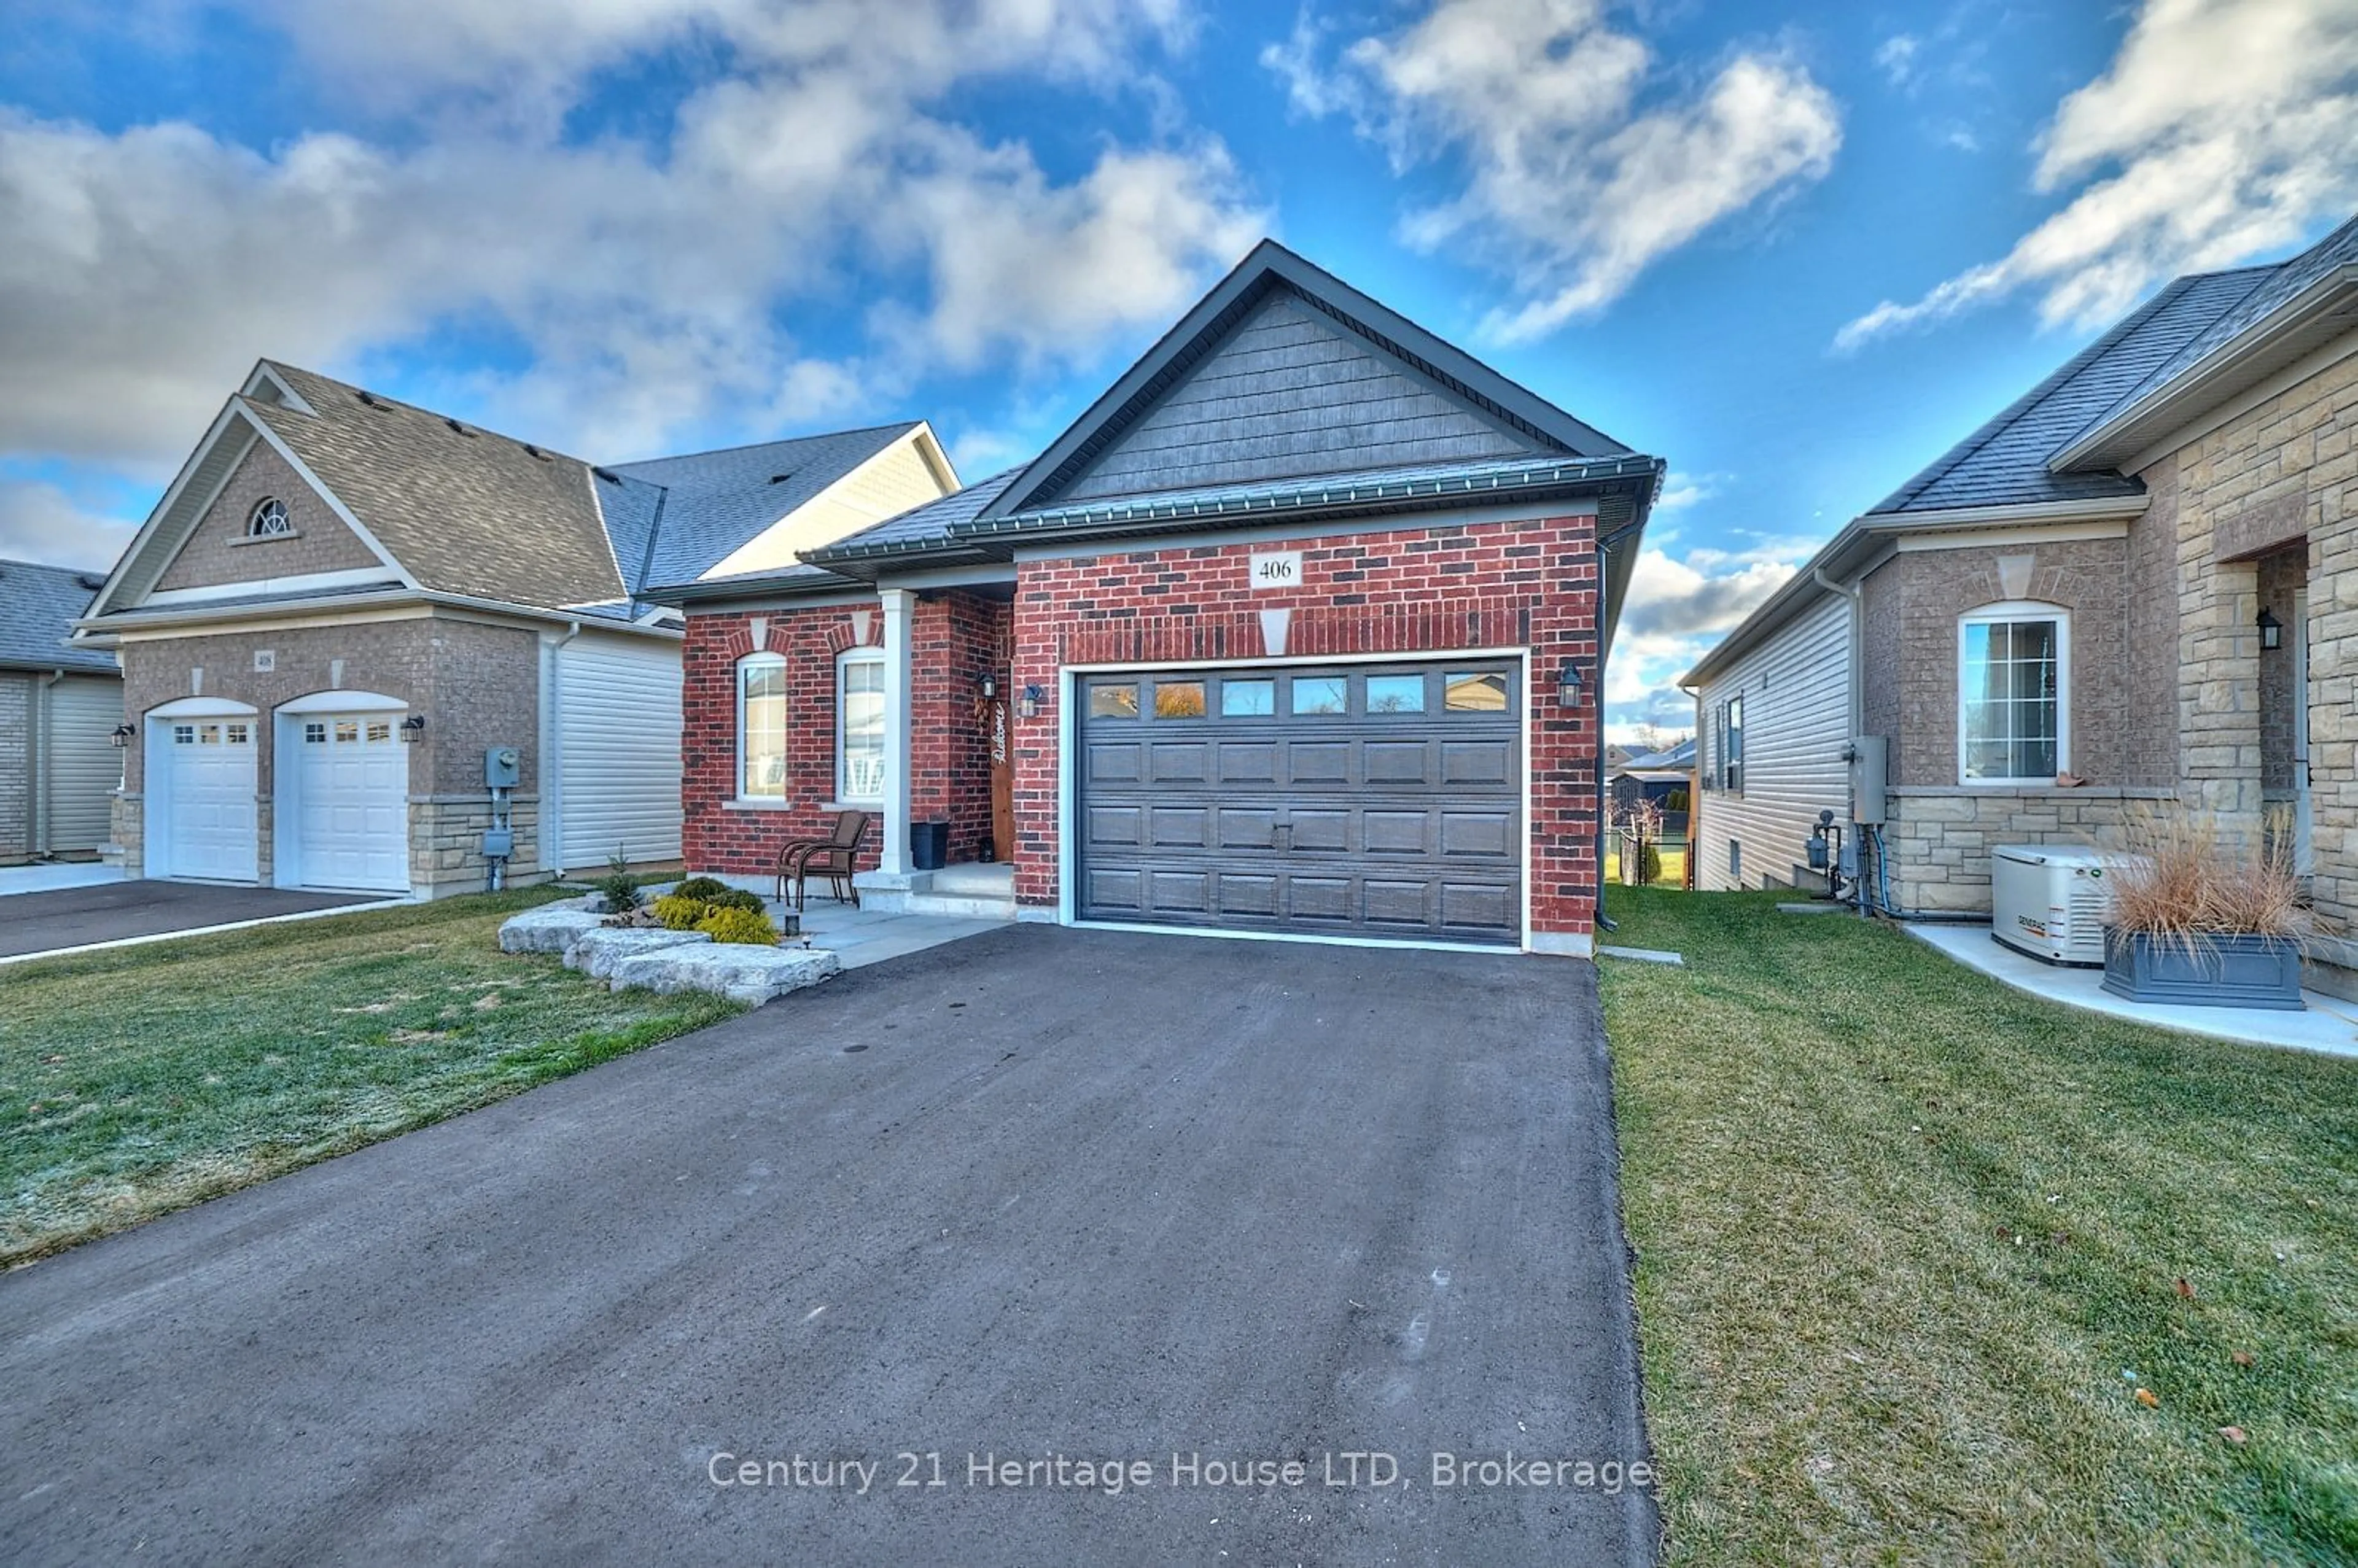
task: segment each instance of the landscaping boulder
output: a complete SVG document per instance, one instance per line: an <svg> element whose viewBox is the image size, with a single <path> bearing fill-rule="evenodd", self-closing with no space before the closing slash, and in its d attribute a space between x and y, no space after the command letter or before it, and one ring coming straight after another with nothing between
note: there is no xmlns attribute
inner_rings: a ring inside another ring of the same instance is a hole
<svg viewBox="0 0 2358 1568"><path fill-rule="evenodd" d="M499 936L501 950L506 953L564 953L586 932L600 928L602 917L581 907L579 901L568 901L530 909L509 919L501 927Z"/></svg>
<svg viewBox="0 0 2358 1568"><path fill-rule="evenodd" d="M564 964L599 979L610 978L614 965L623 960L660 950L693 945L710 946L709 935L696 931L674 931L658 928L614 928L600 926L582 933L565 954Z"/></svg>
<svg viewBox="0 0 2358 1568"><path fill-rule="evenodd" d="M840 962L833 951L734 944L672 947L622 957L612 964L608 976L615 990L636 985L665 994L691 990L711 991L755 1006L788 992L813 985L840 971Z"/></svg>

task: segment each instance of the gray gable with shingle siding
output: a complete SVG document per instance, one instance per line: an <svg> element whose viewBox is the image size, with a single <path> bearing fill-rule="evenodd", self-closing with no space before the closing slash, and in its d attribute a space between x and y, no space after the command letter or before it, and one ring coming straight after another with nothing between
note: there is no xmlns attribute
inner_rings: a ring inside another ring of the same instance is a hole
<svg viewBox="0 0 2358 1568"><path fill-rule="evenodd" d="M2180 278L1874 508L1871 515L2134 496L2144 491L2140 481L2110 470L2058 474L2050 470L2049 459L2155 371L2172 360L2234 308L2274 269L2261 267Z"/></svg>
<svg viewBox="0 0 2358 1568"><path fill-rule="evenodd" d="M1202 361L1056 497L1058 504L1114 496L1410 465L1491 459L1531 452L1537 448L1439 390L1284 289L1272 291L1237 325L1220 347Z"/></svg>

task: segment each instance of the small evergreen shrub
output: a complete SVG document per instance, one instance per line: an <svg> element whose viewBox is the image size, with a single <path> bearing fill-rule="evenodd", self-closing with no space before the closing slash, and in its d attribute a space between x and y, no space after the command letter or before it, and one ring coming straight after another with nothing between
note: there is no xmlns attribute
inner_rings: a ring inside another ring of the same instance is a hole
<svg viewBox="0 0 2358 1568"><path fill-rule="evenodd" d="M694 927L709 935L715 943L775 946L780 937L777 929L765 914L736 908L719 908L710 913Z"/></svg>
<svg viewBox="0 0 2358 1568"><path fill-rule="evenodd" d="M711 906L698 899L675 892L654 900L651 911L665 929L679 931L693 929L712 912Z"/></svg>
<svg viewBox="0 0 2358 1568"><path fill-rule="evenodd" d="M717 892L698 897L711 909L737 909L757 914L765 914L765 904L758 894L741 890L724 887Z"/></svg>
<svg viewBox="0 0 2358 1568"><path fill-rule="evenodd" d="M699 902L710 903L719 894L734 891L727 884L715 878L698 875L681 881L672 891L672 895Z"/></svg>

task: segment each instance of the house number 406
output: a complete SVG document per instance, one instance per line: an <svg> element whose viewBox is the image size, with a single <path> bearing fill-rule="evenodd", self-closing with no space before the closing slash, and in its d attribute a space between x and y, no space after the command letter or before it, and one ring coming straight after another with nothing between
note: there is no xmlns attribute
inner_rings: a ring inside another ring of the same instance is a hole
<svg viewBox="0 0 2358 1568"><path fill-rule="evenodd" d="M1302 580L1302 553L1298 551L1255 553L1250 557L1249 585L1256 590L1297 588Z"/></svg>

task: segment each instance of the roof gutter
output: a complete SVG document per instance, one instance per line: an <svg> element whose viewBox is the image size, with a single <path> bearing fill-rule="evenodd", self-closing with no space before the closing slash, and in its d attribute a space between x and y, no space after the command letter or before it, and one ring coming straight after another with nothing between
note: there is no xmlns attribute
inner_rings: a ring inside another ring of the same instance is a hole
<svg viewBox="0 0 2358 1568"><path fill-rule="evenodd" d="M2190 422L2278 367L2289 357L2277 351L2289 346L2297 357L2305 335L2325 327L2324 338L2358 329L2358 308L2343 308L2345 297L2358 291L2358 262L2336 267L2154 390L2106 415L2057 451L2046 466L2054 472L2108 468L2149 445L2169 427Z"/></svg>
<svg viewBox="0 0 2358 1568"><path fill-rule="evenodd" d="M2133 495L1903 513L1872 513L1852 519L1743 622L1728 633L1675 685L1682 689L1698 688L1730 663L1790 621L1821 591L1846 591L1836 581L1849 581L1870 566L1887 542L1909 535L2135 518L2148 510L2151 496L2141 492Z"/></svg>

